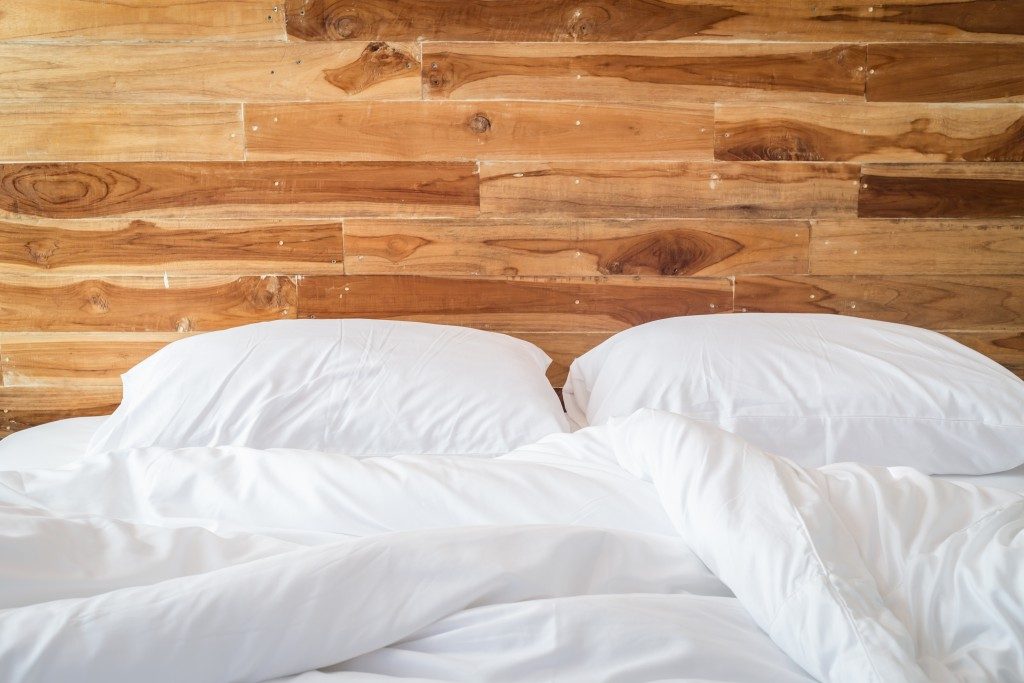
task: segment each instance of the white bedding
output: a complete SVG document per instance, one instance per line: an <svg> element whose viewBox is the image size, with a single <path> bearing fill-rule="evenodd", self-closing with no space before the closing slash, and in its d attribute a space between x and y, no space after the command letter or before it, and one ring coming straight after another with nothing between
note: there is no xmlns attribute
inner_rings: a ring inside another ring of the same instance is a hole
<svg viewBox="0 0 1024 683"><path fill-rule="evenodd" d="M658 680L772 681L1021 680L1024 674L1024 495L948 483L910 471L837 464L808 472L757 450L731 434L671 414L643 411L612 424L552 437L494 460L447 457L352 458L315 452L240 448L142 449L90 456L64 468L0 473L0 681L152 681L375 680Z"/></svg>

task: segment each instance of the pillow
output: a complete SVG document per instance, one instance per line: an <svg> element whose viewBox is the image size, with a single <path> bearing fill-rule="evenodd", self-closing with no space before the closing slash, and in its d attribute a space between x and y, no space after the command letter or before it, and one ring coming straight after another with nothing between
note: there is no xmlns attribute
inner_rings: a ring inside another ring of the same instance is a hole
<svg viewBox="0 0 1024 683"><path fill-rule="evenodd" d="M237 445L259 448L288 447L359 455L428 454L497 455L569 428L560 403L544 373L551 360L535 345L506 335L460 327L397 321L348 319L274 321L194 336L170 344L123 375L123 402L91 439L89 453L156 445L172 448L192 446Z"/></svg>
<svg viewBox="0 0 1024 683"><path fill-rule="evenodd" d="M985 474L1010 469L1024 463L1024 382L992 360L940 334L904 325L826 314L743 314L678 317L653 322L619 333L573 362L563 394L569 417L579 425L604 423L609 417L627 415L640 408L661 409L712 422L742 436L763 449L812 467L843 460L883 466L909 466L935 474Z"/></svg>

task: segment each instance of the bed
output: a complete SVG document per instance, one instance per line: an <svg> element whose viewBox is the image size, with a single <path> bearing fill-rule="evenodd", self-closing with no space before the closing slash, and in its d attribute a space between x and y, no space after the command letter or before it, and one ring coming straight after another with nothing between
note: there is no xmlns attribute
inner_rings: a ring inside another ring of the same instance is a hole
<svg viewBox="0 0 1024 683"><path fill-rule="evenodd" d="M718 316L718 321L680 320L615 338L574 364L566 391L567 417L544 378L545 356L521 340L448 326L371 321L269 323L176 342L125 376L125 402L111 417L64 420L21 432L0 442L0 678L15 681L538 681L914 681L1019 680L1024 674L1024 462L1019 446L1024 391L1019 380L973 352L916 330L866 321ZM737 367L715 326L740 324L765 356ZM775 339L829 361L800 371L773 345ZM822 410L857 405L863 437L852 449L845 421ZM899 380L915 386L896 399L877 390ZM787 368L773 385L763 373L779 362ZM801 372L845 380L813 385ZM964 453L960 439L967 432L978 452ZM942 371L924 375L916 364L941 364ZM871 450L889 428L884 454ZM800 400L785 393L799 384Z"/></svg>

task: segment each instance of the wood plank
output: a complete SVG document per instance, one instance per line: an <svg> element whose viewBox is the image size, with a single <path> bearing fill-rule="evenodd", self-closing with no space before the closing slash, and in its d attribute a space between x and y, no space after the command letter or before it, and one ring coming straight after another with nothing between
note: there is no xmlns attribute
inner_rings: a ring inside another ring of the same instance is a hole
<svg viewBox="0 0 1024 683"><path fill-rule="evenodd" d="M570 364L578 357L590 350L610 337L611 333L539 332L531 333L512 333L512 335L530 342L544 350L553 361L546 372L548 377L554 387L561 388L564 384L567 377Z"/></svg>
<svg viewBox="0 0 1024 683"><path fill-rule="evenodd" d="M12 161L79 161L230 160L242 160L244 153L241 106L229 104L178 104L172 107L150 104L40 103L0 102L0 159Z"/></svg>
<svg viewBox="0 0 1024 683"><path fill-rule="evenodd" d="M867 100L909 102L948 102L993 101L1024 102L1024 45L1018 44L940 43L928 44L896 43L873 44L868 46L868 75L866 83Z"/></svg>
<svg viewBox="0 0 1024 683"><path fill-rule="evenodd" d="M58 332L0 332L0 365L4 386L65 386L72 387L101 386L120 387L122 374L169 343L189 335L175 332L135 332L131 333L81 332L66 333Z"/></svg>
<svg viewBox="0 0 1024 683"><path fill-rule="evenodd" d="M185 2L178 0L37 0L23 1L13 0L4 2L0 14L0 40L22 40L43 41L66 40L120 41L131 40L282 40L285 36L285 18L281 6L267 0L204 0L200 2Z"/></svg>
<svg viewBox="0 0 1024 683"><path fill-rule="evenodd" d="M569 41L632 41L717 39L796 40L1017 41L1024 37L1024 3L1019 0L893 0L881 6L870 0L822 2L815 0L737 0L715 3L704 0L592 0L582 5L574 0L523 0L513 3L484 0L365 0L355 3L338 0L285 0L288 14L287 29L291 37L306 40L372 40Z"/></svg>
<svg viewBox="0 0 1024 683"><path fill-rule="evenodd" d="M822 43L659 43L427 43L423 45L423 91L426 98L470 100L504 99L642 102L646 104L681 102L711 102L721 100L763 100L775 98L816 101L863 100L866 51L863 46Z"/></svg>
<svg viewBox="0 0 1024 683"><path fill-rule="evenodd" d="M1019 330L1003 330L957 331L941 331L946 335L971 348L991 358L1024 379L1024 333Z"/></svg>
<svg viewBox="0 0 1024 683"><path fill-rule="evenodd" d="M715 158L724 160L777 161L1024 161L1024 105L1010 104L957 105L864 103L858 104L816 104L788 103L730 104L717 104L715 111Z"/></svg>
<svg viewBox="0 0 1024 683"><path fill-rule="evenodd" d="M690 159L712 159L713 118L711 105L666 107L516 102L393 102L370 105L351 103L285 105L256 105L246 106L247 158L259 160L427 161L494 159Z"/></svg>
<svg viewBox="0 0 1024 683"><path fill-rule="evenodd" d="M643 280L630 278L520 279L485 279L382 275L358 276L316 276L304 278L299 285L299 317L333 318L356 317L402 319L463 325L501 331L590 332L611 332L660 318L699 313L725 312L732 309L732 282L723 278L658 278Z"/></svg>
<svg viewBox="0 0 1024 683"><path fill-rule="evenodd" d="M826 275L886 274L898 275L929 274L994 274L1016 275L1024 273L1024 220L982 220L960 221L928 219L916 220L859 219L843 221L816 221L812 228L810 273Z"/></svg>
<svg viewBox="0 0 1024 683"><path fill-rule="evenodd" d="M296 283L292 278L281 276L204 276L185 278L139 277L116 277L85 279L10 275L0 278L0 331L203 331L268 320L296 317Z"/></svg>
<svg viewBox="0 0 1024 683"><path fill-rule="evenodd" d="M413 213L426 216L476 215L478 206L478 181L475 164L409 163L294 163L281 162L209 163L0 164L0 216L22 215L59 218L78 218L112 216L158 217L264 217L311 218L363 215L397 215Z"/></svg>
<svg viewBox="0 0 1024 683"><path fill-rule="evenodd" d="M1024 165L1011 163L949 163L945 164L895 164L885 165L869 164L862 167L861 188L858 203L858 214L863 217L920 218L1003 218L1024 216Z"/></svg>
<svg viewBox="0 0 1024 683"><path fill-rule="evenodd" d="M341 222L261 219L195 220L168 219L159 221L104 219L57 220L24 218L14 221L0 220L0 269L7 273L79 275L169 274L176 275L197 274L304 273L341 274L343 270L343 235Z"/></svg>
<svg viewBox="0 0 1024 683"><path fill-rule="evenodd" d="M345 221L346 274L482 275L487 276L579 276L630 275L699 276L746 274L788 274L808 272L808 221L760 221L687 219L623 221L610 220L568 221L476 220L472 221L353 219Z"/></svg>
<svg viewBox="0 0 1024 683"><path fill-rule="evenodd" d="M836 313L909 324L937 329L950 329L978 327L1019 327L1024 324L1024 276L923 276L741 276L736 278L735 308L740 311L799 312Z"/></svg>
<svg viewBox="0 0 1024 683"><path fill-rule="evenodd" d="M30 427L64 418L112 414L121 401L121 387L98 387L76 388L43 386L39 387L0 387L0 437Z"/></svg>
<svg viewBox="0 0 1024 683"><path fill-rule="evenodd" d="M856 215L857 167L839 164L806 163L772 164L734 162L708 163L618 163L614 162L573 164L489 162L480 164L481 213L485 215L502 216L515 215L638 218L649 217L784 218L839 217Z"/></svg>
<svg viewBox="0 0 1024 683"><path fill-rule="evenodd" d="M420 99L420 67L415 44L360 43L332 44L282 43L246 44L143 43L139 44L22 44L0 43L0 82L4 83L2 96L8 100L66 101L111 100L182 102L336 101L350 99Z"/></svg>

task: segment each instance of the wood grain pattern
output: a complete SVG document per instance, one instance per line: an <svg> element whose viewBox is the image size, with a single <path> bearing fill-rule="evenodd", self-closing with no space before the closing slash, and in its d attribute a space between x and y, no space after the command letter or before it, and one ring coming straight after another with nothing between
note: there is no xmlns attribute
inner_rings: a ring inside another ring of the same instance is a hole
<svg viewBox="0 0 1024 683"><path fill-rule="evenodd" d="M939 329L967 329L973 327L1020 327L1024 322L1024 276L923 276L789 276L785 277L743 276L736 278L735 306L738 311L837 313Z"/></svg>
<svg viewBox="0 0 1024 683"><path fill-rule="evenodd" d="M783 166L752 163L580 163L572 164L491 162L481 164L480 173L481 212L486 215L504 216L520 213L532 215L594 217L616 216L625 218L662 217L798 218L854 216L856 211L857 167L838 164L814 164L792 163Z"/></svg>
<svg viewBox="0 0 1024 683"><path fill-rule="evenodd" d="M4 386L60 386L75 387L96 386L121 387L120 375L169 343L189 335L175 332L140 332L124 333L84 332L64 333L60 332L30 333L0 332L0 366Z"/></svg>
<svg viewBox="0 0 1024 683"><path fill-rule="evenodd" d="M863 166L861 187L858 203L858 214L863 217L922 218L999 218L1024 216L1024 165L1009 163L989 164L949 163L944 164L896 164L882 165L872 164Z"/></svg>
<svg viewBox="0 0 1024 683"><path fill-rule="evenodd" d="M279 40L285 38L285 17L281 7L269 0L203 0L199 3L176 0L34 0L27 1L9 0L0 5L0 40L22 40L45 41L75 39L123 41L129 37L136 40Z"/></svg>
<svg viewBox="0 0 1024 683"><path fill-rule="evenodd" d="M869 103L855 104L725 104L715 106L715 157L722 160L812 161L1024 161L1024 105L1011 104L989 105L936 105Z"/></svg>
<svg viewBox="0 0 1024 683"><path fill-rule="evenodd" d="M7 434L29 427L65 418L111 414L121 401L121 387L86 387L78 388L38 386L34 387L0 387L0 435Z"/></svg>
<svg viewBox="0 0 1024 683"><path fill-rule="evenodd" d="M478 207L478 181L474 164L302 163L275 162L209 163L0 164L0 215L23 215L57 218L77 218L115 216L160 217L244 217L253 215L296 218L347 215L389 215L413 213L437 216L475 215Z"/></svg>
<svg viewBox="0 0 1024 683"><path fill-rule="evenodd" d="M343 273L343 236L341 223L293 220L164 220L158 221L103 219L60 220L26 218L14 221L0 220L0 270L9 273L104 275L167 273L174 275L210 273Z"/></svg>
<svg viewBox="0 0 1024 683"><path fill-rule="evenodd" d="M885 275L942 274L971 275L999 274L1016 275L1024 273L1024 220L976 220L972 221L859 219L843 221L816 221L813 226L810 273L827 275L881 274Z"/></svg>
<svg viewBox="0 0 1024 683"><path fill-rule="evenodd" d="M289 36L305 40L373 40L387 37L394 40L564 41L628 41L739 38L761 40L968 40L1019 40L1024 32L1024 4L1019 0L897 0L880 5L864 0L825 2L806 0L738 0L716 3L700 0L594 0L583 5L572 0L522 0L512 3L483 0L362 0L359 4L337 0L286 0Z"/></svg>
<svg viewBox="0 0 1024 683"><path fill-rule="evenodd" d="M81 331L94 330L117 331L205 331L261 321L295 317L296 305L296 285L294 279L283 276L204 276L185 278L140 277L116 277L85 279L10 275L0 278L0 331Z"/></svg>
<svg viewBox="0 0 1024 683"><path fill-rule="evenodd" d="M210 104L188 104L171 107L141 104L88 104L60 105L7 102L0 102L0 159L15 161L101 161L112 160L135 161L162 160L241 160L244 154L241 109L238 105Z"/></svg>
<svg viewBox="0 0 1024 683"><path fill-rule="evenodd" d="M732 288L729 280L721 278L671 278L646 280L582 278L570 279L482 279L411 276L370 275L341 277L319 276L304 278L299 287L299 317L335 318L355 317L403 319L464 325L502 331L597 332L615 331L659 318L700 313L728 312L732 305Z"/></svg>
<svg viewBox="0 0 1024 683"><path fill-rule="evenodd" d="M885 43L868 45L868 75L866 83L866 98L873 101L930 102L1007 101L1024 102L1024 44L981 44L977 43L929 44Z"/></svg>
<svg viewBox="0 0 1024 683"><path fill-rule="evenodd" d="M0 77L4 99L54 102L75 101L77 106L90 99L171 102L230 102L420 99L420 67L415 44L362 43L338 44L296 43L225 44L151 43L124 45L74 44L22 44L0 43Z"/></svg>
<svg viewBox="0 0 1024 683"><path fill-rule="evenodd" d="M863 100L866 51L863 46L814 43L596 43L426 43L423 47L423 86L425 98L458 99L586 100L655 103L713 101L721 99L740 100L763 100L777 98L817 101Z"/></svg>
<svg viewBox="0 0 1024 683"><path fill-rule="evenodd" d="M359 103L284 105L254 105L246 108L247 149L248 159L394 161L537 159L686 159L711 160L713 119L710 104L669 107L513 102L394 102L367 107Z"/></svg>
<svg viewBox="0 0 1024 683"><path fill-rule="evenodd" d="M693 219L620 221L612 220L558 221L482 220L469 221L352 219L345 222L346 274L476 275L485 276L582 276L627 275L699 276L746 274L803 273L807 271L809 230L807 221L751 221L733 220L709 221Z"/></svg>
<svg viewBox="0 0 1024 683"><path fill-rule="evenodd" d="M943 331L943 333L963 344L970 347L991 358L1024 379L1024 333L1019 330L1003 330L953 331Z"/></svg>

